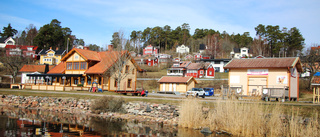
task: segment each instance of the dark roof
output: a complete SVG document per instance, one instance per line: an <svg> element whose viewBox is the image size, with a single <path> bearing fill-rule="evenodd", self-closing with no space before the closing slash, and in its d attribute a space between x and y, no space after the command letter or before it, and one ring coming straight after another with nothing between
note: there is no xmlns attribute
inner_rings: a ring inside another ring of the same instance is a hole
<svg viewBox="0 0 320 137"><path fill-rule="evenodd" d="M240 53L240 48L235 48L233 49L234 53Z"/></svg>
<svg viewBox="0 0 320 137"><path fill-rule="evenodd" d="M5 40L9 37L4 37L0 38L0 43L5 43Z"/></svg>
<svg viewBox="0 0 320 137"><path fill-rule="evenodd" d="M200 44L199 49L200 50L206 50L206 45L204 44Z"/></svg>
<svg viewBox="0 0 320 137"><path fill-rule="evenodd" d="M301 64L300 59L299 57L293 57L289 58L259 58L241 59L234 59L224 66L225 69L229 69L248 68L292 68L296 66L297 66L297 70L300 72L302 72L302 68Z"/></svg>
<svg viewBox="0 0 320 137"><path fill-rule="evenodd" d="M60 49L56 50L52 49L43 49L38 53L42 55L48 54L46 53L50 50L51 50L55 52L55 55L61 55L66 51L64 49Z"/></svg>
<svg viewBox="0 0 320 137"><path fill-rule="evenodd" d="M200 61L208 62L215 61L228 61L228 62L232 59L200 59Z"/></svg>

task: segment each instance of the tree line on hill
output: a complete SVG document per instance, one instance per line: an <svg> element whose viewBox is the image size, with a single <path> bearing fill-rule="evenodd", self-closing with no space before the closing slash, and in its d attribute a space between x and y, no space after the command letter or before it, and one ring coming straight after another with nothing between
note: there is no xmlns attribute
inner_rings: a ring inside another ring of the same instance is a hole
<svg viewBox="0 0 320 137"><path fill-rule="evenodd" d="M207 47L207 52L204 53L211 56L218 58L223 58L228 57L228 55L232 50L233 48L237 48L246 47L251 49L255 55L262 55L266 57L291 56L297 56L301 52L304 47L304 39L298 28L294 27L289 29L285 27L281 29L278 25L275 26L271 25L267 25L267 26L260 24L255 28L256 32L256 38L252 38L248 32L244 32L243 34L230 34L225 31L221 33L219 31L211 29L204 29L196 28L193 35L190 34L190 28L189 24L185 23L173 30L168 24L163 27L156 26L152 28L148 27L146 29L137 31L133 30L130 35L130 39L126 39L127 43L124 49L130 50L134 50L137 52L141 52L140 46L144 47L148 45L151 45L159 48L161 53L170 50L174 50L177 45L181 45L183 44L189 46L191 50L190 52L198 52L200 44L205 44ZM111 43L116 47L119 43L119 32L115 32L112 37Z"/></svg>
<svg viewBox="0 0 320 137"><path fill-rule="evenodd" d="M135 51L142 54L142 48L151 44L151 45L159 48L161 53L165 53L166 51L175 50L175 46L183 44L190 47L191 52L198 52L200 44L204 44L208 47L204 54L217 58L226 58L232 50L234 48L246 47L251 49L255 55L262 55L266 57L291 56L296 56L301 52L304 47L304 39L298 28L294 27L289 29L285 27L281 29L279 26L267 25L267 26L260 24L255 28L257 37L253 38L251 37L249 32L245 32L242 34L230 34L225 31L221 32L213 29L206 29L196 28L193 35L190 34L190 25L184 22L181 26L177 26L174 30L171 26L167 25L163 27L155 26L157 27L148 27L143 30L138 31L134 30L130 33L130 37L123 42L125 50ZM39 30L31 24L24 30L19 32L11 27L11 23L6 27L4 27L2 33L0 31L2 37L15 36L15 38L17 45L34 45L40 47L37 49L46 49L50 47L56 48L57 47L65 49L67 45L85 45L84 40L73 35L72 34L72 30L68 27L62 27L61 22L54 18L50 23L42 26ZM119 37L120 39L119 32L113 32L111 43L116 47L120 44ZM87 45L92 50L102 50L98 45L94 44Z"/></svg>

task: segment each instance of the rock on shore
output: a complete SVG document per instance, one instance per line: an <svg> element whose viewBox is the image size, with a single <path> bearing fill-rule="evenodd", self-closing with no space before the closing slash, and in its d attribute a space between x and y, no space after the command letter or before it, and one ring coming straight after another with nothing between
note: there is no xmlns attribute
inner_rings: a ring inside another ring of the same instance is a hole
<svg viewBox="0 0 320 137"><path fill-rule="evenodd" d="M172 125L176 126L178 122L179 110L177 106L166 104L160 104L141 102L129 102L124 104L123 106L127 113L123 114L117 113L107 113L93 114L90 109L90 106L94 99L83 99L67 98L45 97L24 96L8 95L0 95L0 105L4 105L17 107L31 109L43 109L45 110L66 113L79 113L89 115L96 115L104 117L111 117L124 119L131 120L138 122L142 122L159 123L165 125Z"/></svg>

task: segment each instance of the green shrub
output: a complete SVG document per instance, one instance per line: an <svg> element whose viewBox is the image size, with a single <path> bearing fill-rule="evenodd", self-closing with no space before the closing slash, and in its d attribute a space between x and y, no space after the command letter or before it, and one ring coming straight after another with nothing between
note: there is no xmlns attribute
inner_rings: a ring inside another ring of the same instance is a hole
<svg viewBox="0 0 320 137"><path fill-rule="evenodd" d="M77 84L78 87L83 87L83 84Z"/></svg>
<svg viewBox="0 0 320 137"><path fill-rule="evenodd" d="M116 112L125 113L125 109L123 108L123 104L125 103L124 99L121 97L105 96L106 97L102 97L98 99L97 99L92 103L90 108L93 113L98 113L96 114L103 112L103 113L108 112Z"/></svg>

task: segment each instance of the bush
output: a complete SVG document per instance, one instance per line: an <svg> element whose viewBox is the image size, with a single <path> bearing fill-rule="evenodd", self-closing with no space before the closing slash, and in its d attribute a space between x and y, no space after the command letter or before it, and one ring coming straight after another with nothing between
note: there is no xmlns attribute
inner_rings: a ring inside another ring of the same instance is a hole
<svg viewBox="0 0 320 137"><path fill-rule="evenodd" d="M103 113L108 112L117 112L124 113L125 111L125 109L123 107L123 103L125 102L123 98L121 97L106 96L104 97L97 99L92 103L90 108L93 113L98 113L96 114L103 112Z"/></svg>

